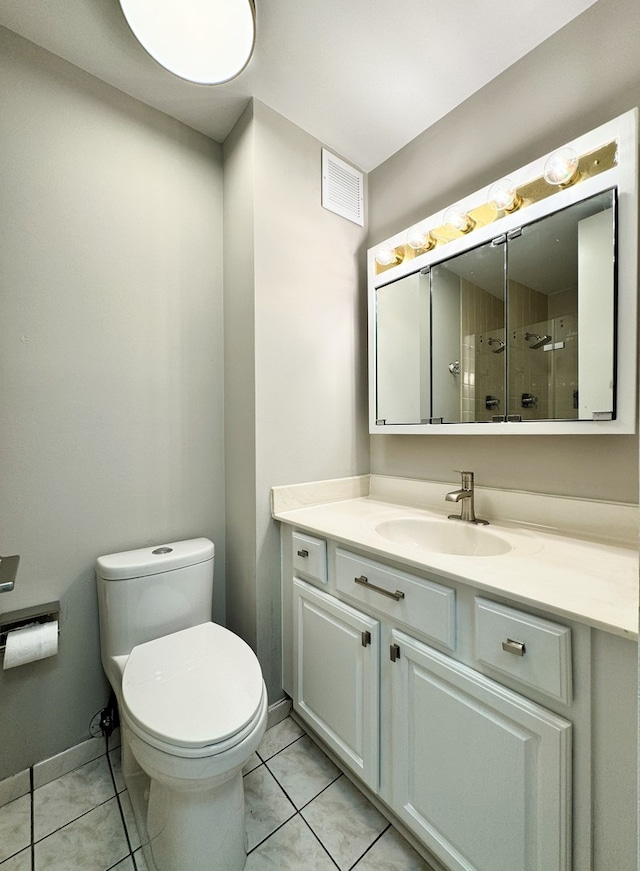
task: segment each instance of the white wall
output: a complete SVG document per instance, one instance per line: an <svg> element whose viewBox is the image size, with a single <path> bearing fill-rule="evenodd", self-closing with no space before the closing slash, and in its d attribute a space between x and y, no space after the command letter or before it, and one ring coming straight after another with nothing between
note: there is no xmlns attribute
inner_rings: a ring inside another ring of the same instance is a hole
<svg viewBox="0 0 640 871"><path fill-rule="evenodd" d="M236 332L226 332L227 354L231 343L247 350L253 335L254 357L248 353L227 370L227 457L233 452L237 467L244 453L244 472L239 482L245 493L244 504L233 509L235 496L228 491L227 539L228 561L228 625L255 643L272 701L281 697L279 531L270 516L270 488L274 485L364 473L368 471L368 438L366 432L366 306L362 264L364 230L321 207L321 142L255 100L225 145L225 197L233 189L240 200L243 195L235 179L240 168L253 178L253 214L234 205L238 225L229 224L231 204L225 205L225 306L254 319L252 324L235 319ZM255 451L245 430L251 414L237 406L236 390L248 399L252 383ZM249 261L253 262L253 285L249 283ZM254 250L249 249L252 231Z"/></svg>
<svg viewBox="0 0 640 871"><path fill-rule="evenodd" d="M133 100L5 30L0 30L0 80L2 84L2 134L0 191L0 553L23 555L15 591L0 596L0 612L59 598L64 611L57 658L0 673L0 779L87 738L90 717L107 702L107 690L100 664L94 565L97 555L172 539L206 535L216 541L217 615L224 615L224 518L222 332L222 172L220 147L204 137Z"/></svg>
<svg viewBox="0 0 640 871"><path fill-rule="evenodd" d="M369 174L370 246L535 159L554 148L640 104L640 56L637 37L640 32L640 5L634 0L601 0ZM635 503L638 493L638 436L463 436L439 435L426 438L418 436L374 436L371 440L372 472L457 482L456 468L474 469L478 484Z"/></svg>
<svg viewBox="0 0 640 871"><path fill-rule="evenodd" d="M253 107L251 103L226 140L224 148L224 257L225 403L226 545L227 567L227 625L240 635L253 649L257 650L256 596L255 465L255 381L254 216L255 160Z"/></svg>

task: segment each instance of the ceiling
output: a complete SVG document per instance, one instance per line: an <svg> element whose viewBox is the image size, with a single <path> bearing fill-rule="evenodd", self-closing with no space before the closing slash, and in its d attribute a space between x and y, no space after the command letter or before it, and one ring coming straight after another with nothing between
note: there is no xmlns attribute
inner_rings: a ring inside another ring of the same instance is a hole
<svg viewBox="0 0 640 871"><path fill-rule="evenodd" d="M236 80L219 86L198 86L178 79L158 66L136 41L126 23L117 0L1 0L0 24L10 29L130 95L222 143L253 95L366 172L371 170L595 2L589 0L445 0L256 0L257 44L251 63Z"/></svg>

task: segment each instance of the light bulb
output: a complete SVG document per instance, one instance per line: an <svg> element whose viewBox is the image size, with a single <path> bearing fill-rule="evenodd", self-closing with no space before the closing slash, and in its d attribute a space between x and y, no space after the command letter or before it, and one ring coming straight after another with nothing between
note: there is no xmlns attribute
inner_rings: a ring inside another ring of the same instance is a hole
<svg viewBox="0 0 640 871"><path fill-rule="evenodd" d="M476 225L475 221L464 209L461 205L457 204L449 207L444 213L443 220L445 224L449 224L463 234L471 231Z"/></svg>
<svg viewBox="0 0 640 871"><path fill-rule="evenodd" d="M494 183L488 190L487 200L490 206L496 211L512 212L518 209L522 202L517 192L515 185L508 177Z"/></svg>
<svg viewBox="0 0 640 871"><path fill-rule="evenodd" d="M427 251L432 249L435 245L436 241L430 231L420 226L414 226L407 232L407 243L413 250L420 251Z"/></svg>
<svg viewBox="0 0 640 871"><path fill-rule="evenodd" d="M134 35L146 51L163 67L178 77L197 84L218 84L231 80L243 70L251 58L255 41L255 10L253 0L150 0L119 0L126 20Z"/></svg>
<svg viewBox="0 0 640 871"><path fill-rule="evenodd" d="M567 187L576 181L579 176L579 158L575 150L569 147L566 147L554 153L548 158L544 166L543 175L546 182L552 185L563 187Z"/></svg>
<svg viewBox="0 0 640 871"><path fill-rule="evenodd" d="M378 265L386 267L394 265L401 262L402 258L395 249L389 245L381 245L376 250L374 257L375 260Z"/></svg>

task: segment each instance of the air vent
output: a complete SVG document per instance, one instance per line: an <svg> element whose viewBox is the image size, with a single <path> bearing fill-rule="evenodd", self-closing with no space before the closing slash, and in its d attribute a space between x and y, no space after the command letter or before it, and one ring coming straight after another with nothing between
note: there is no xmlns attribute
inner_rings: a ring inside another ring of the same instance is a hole
<svg viewBox="0 0 640 871"><path fill-rule="evenodd" d="M363 174L336 156L322 148L322 206L327 209L359 225L364 226L364 207Z"/></svg>

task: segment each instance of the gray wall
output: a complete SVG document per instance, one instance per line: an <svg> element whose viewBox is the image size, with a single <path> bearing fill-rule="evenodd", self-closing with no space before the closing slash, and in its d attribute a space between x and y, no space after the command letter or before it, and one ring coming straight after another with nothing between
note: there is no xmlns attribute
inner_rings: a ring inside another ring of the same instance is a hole
<svg viewBox="0 0 640 871"><path fill-rule="evenodd" d="M365 345L366 312L362 262L364 230L321 207L321 143L258 101L253 102L225 144L225 337L228 364L226 373L228 625L256 646L272 703L281 695L280 652L280 588L278 527L270 518L270 489L273 485L366 473L369 465L366 417ZM253 179L253 191L247 190L247 178Z"/></svg>
<svg viewBox="0 0 640 871"><path fill-rule="evenodd" d="M637 46L640 29L640 5L634 0L601 0L369 174L369 246L374 244L535 159L554 148L632 108L640 103L640 53ZM455 468L474 469L478 484L636 503L638 488L638 440L636 436L460 436L374 436L371 440L371 468L373 472L456 482Z"/></svg>
<svg viewBox="0 0 640 871"><path fill-rule="evenodd" d="M5 30L0 30L0 80L2 84L2 140L0 185L0 553L20 553L23 557L15 591L0 597L1 612L60 598L63 607L58 657L0 673L0 779L87 738L91 716L106 703L107 691L101 668L93 565L98 555L171 539L207 535L216 541L217 616L224 616L224 544L222 250L222 160L219 145L133 100Z"/></svg>

